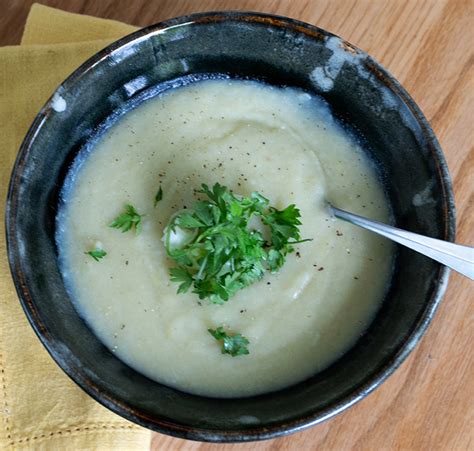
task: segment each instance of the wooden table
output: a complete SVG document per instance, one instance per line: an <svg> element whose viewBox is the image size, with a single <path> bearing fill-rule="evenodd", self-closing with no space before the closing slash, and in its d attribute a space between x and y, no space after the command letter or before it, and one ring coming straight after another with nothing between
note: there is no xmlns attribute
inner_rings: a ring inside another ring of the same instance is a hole
<svg viewBox="0 0 474 451"><path fill-rule="evenodd" d="M288 16L312 23L342 37L366 51L378 60L404 85L427 116L444 150L454 183L457 209L458 242L474 244L474 214L473 210L474 166L473 142L474 98L473 52L474 36L474 0L212 0L193 1L189 0L41 0L45 4L73 12L88 14L143 26L176 16L198 11L233 9L264 11ZM296 435L271 441L240 445L214 445L191 442L154 434L152 442L152 449L208 450L247 449L257 450L272 449L292 450L313 449L338 450L354 449L375 450L386 449L447 450L474 449L474 307L471 291L474 284L454 273L444 300L423 340L402 366L387 382L364 400L332 420ZM18 44L32 0L0 0L0 45Z"/></svg>

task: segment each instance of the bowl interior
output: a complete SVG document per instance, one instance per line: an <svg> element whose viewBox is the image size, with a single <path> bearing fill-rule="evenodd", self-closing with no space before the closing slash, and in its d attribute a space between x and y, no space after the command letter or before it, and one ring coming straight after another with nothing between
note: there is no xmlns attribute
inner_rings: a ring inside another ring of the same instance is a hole
<svg viewBox="0 0 474 451"><path fill-rule="evenodd" d="M374 322L353 348L328 369L306 381L278 392L255 397L229 400L205 398L184 393L151 381L122 363L99 342L75 311L65 290L58 268L54 237L55 219L59 191L68 168L78 151L86 145L102 124L156 92L190 80L195 75L223 74L260 79L273 84L297 86L322 95L332 106L336 115L356 130L363 138L380 169L398 226L416 232L442 239L452 239L454 232L454 211L447 168L435 138L421 113L403 89L370 57L322 30L292 20L261 15L237 13L215 13L178 19L143 30L113 45L85 64L63 83L38 116L24 142L12 178L7 209L7 230L12 273L25 310L38 335L59 365L92 396L119 414L153 429L187 438L217 441L261 439L289 433L323 420L355 402L376 386L400 364L426 328L444 289L447 273L440 265L407 249L399 248L391 288ZM327 78L317 77L323 70Z"/></svg>

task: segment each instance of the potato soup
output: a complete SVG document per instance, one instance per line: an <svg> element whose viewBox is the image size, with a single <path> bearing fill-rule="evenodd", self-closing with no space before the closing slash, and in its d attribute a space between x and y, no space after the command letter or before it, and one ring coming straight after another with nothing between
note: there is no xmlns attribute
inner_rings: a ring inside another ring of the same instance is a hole
<svg viewBox="0 0 474 451"><path fill-rule="evenodd" d="M68 175L57 220L57 240L62 274L77 310L101 341L123 361L149 378L184 391L214 397L241 397L277 390L304 380L330 365L352 346L369 325L383 299L391 274L393 249L386 239L330 216L327 200L339 207L387 223L391 213L377 172L358 142L336 121L324 100L298 89L274 87L257 82L222 79L196 82L159 94L123 116L100 136L90 152L82 152ZM242 289L220 305L201 298L191 291L177 294L178 285L169 278L173 266L162 238L171 219L179 212L191 209L203 182L211 188L216 182L242 197L258 191L277 210L294 203L301 213L300 235L309 241L296 244L277 273L266 272L260 280ZM233 356L222 352L220 342L208 332L220 328L246 338L248 354ZM124 233L109 225L120 215L126 205L132 206L140 218L140 230L132 229Z"/></svg>

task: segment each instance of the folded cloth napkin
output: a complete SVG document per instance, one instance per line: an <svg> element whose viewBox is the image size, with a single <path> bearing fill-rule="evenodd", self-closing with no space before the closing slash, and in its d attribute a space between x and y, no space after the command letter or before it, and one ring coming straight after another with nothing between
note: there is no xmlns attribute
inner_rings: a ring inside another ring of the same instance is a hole
<svg viewBox="0 0 474 451"><path fill-rule="evenodd" d="M12 283L7 260L2 218L0 222L0 411L2 416L0 428L0 449L72 449L128 450L149 449L151 432L120 418L91 399L60 370L45 351L29 325L21 308ZM0 213L3 218L8 182L17 151L25 134L35 115L61 81L86 59L112 41L135 30L136 28L117 22L72 14L34 4L28 18L21 45L0 48Z"/></svg>

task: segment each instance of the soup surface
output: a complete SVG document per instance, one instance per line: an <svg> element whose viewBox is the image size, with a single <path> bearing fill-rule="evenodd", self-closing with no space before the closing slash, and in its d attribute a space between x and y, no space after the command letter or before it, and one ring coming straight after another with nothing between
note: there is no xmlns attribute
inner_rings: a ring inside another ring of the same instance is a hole
<svg viewBox="0 0 474 451"><path fill-rule="evenodd" d="M80 156L68 176L58 220L57 237L61 269L76 308L103 343L122 360L150 378L188 392L217 397L247 396L279 389L302 380L327 367L345 352L368 326L382 300L391 273L392 247L387 241L357 227L331 217L326 207L326 199L338 206L380 221L389 221L389 208L375 170L356 141L336 122L324 101L297 89L278 88L251 81L207 80L165 92L126 114L100 137L90 154ZM266 274L262 280L242 290L222 306L199 300L195 293L177 294L177 284L170 281L169 270L174 264L168 259L161 237L168 222L175 213L192 205L201 182L212 186L216 181L245 196L256 190L270 200L271 205L281 209L294 202L301 211L301 236L313 241L298 244L278 274ZM221 353L220 345L207 331L222 326L247 337L249 354L236 357ZM107 226L123 210L124 204L132 204L143 216L141 234L125 233ZM84 252L93 248L104 249L108 254L97 262ZM154 196L160 186L164 195L155 207Z"/></svg>

